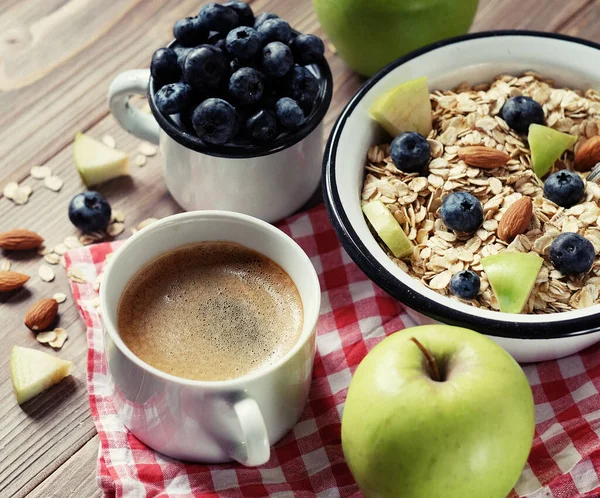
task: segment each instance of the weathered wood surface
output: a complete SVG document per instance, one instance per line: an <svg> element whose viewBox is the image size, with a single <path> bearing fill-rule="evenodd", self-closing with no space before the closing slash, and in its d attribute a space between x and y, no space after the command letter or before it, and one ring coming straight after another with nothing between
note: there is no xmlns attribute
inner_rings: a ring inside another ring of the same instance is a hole
<svg viewBox="0 0 600 498"><path fill-rule="evenodd" d="M97 138L110 133L122 150L134 153L139 141L121 131L107 109L106 92L110 80L121 70L147 66L153 50L170 39L173 21L198 10L200 0L124 0L110 3L103 0L0 0L0 185L15 180L31 185L35 189L28 204L19 206L0 196L0 231L19 226L38 231L52 246L62 241L65 236L77 233L67 220L67 201L83 188L72 162L71 145L75 131L82 130ZM36 277L41 258L35 255L0 254L0 259L9 256L15 270L32 275L26 290L0 296L0 423L0 496L67 496L84 497L101 495L94 480L98 440L89 412L85 386L86 343L83 326L70 296L60 307L60 325L68 329L70 338L58 355L75 362L73 377L19 408L13 398L8 372L9 349L15 344L42 349L21 322L32 300L48 297L59 291L69 294L66 277L60 266L55 267L56 279L49 284ZM473 30L516 28L557 31L600 41L600 5L593 0L482 0ZM126 225L130 228L146 217L163 217L179 210L160 180L160 157L154 157L142 168L133 168L132 180L110 182L100 188L114 207L126 213ZM322 34L309 0L252 0L255 11L275 11L301 31ZM335 83L334 100L325 121L328 131L343 106L363 82L327 49ZM60 193L51 192L28 174L34 164L46 164L66 182Z"/></svg>

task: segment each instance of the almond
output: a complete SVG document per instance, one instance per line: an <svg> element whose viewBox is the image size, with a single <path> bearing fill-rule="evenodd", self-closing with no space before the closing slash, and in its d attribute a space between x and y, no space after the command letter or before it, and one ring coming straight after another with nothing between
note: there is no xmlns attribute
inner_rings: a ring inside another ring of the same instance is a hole
<svg viewBox="0 0 600 498"><path fill-rule="evenodd" d="M510 242L518 235L524 233L527 229L531 220L533 212L533 204L531 198L527 197L522 197L509 207L500 220L497 231L497 234L500 239L506 242Z"/></svg>
<svg viewBox="0 0 600 498"><path fill-rule="evenodd" d="M24 229L14 229L0 234L0 248L8 250L14 250L18 251L23 250L28 250L37 248L42 245L44 239L36 233L32 231Z"/></svg>
<svg viewBox="0 0 600 498"><path fill-rule="evenodd" d="M12 271L0 271L0 292L5 292L15 290L20 288L28 281L30 277L28 275Z"/></svg>
<svg viewBox="0 0 600 498"><path fill-rule="evenodd" d="M503 166L509 161L510 157L507 153L490 147L482 146L468 146L459 149L458 154L459 158L463 160L467 165L485 169L491 169Z"/></svg>
<svg viewBox="0 0 600 498"><path fill-rule="evenodd" d="M578 171L589 171L596 164L600 162L600 136L593 136L580 145L575 155L574 168Z"/></svg>
<svg viewBox="0 0 600 498"><path fill-rule="evenodd" d="M24 321L25 325L32 331L41 331L50 327L56 319L58 312L58 303L55 299L47 298L48 299L43 299L33 304L27 312Z"/></svg>

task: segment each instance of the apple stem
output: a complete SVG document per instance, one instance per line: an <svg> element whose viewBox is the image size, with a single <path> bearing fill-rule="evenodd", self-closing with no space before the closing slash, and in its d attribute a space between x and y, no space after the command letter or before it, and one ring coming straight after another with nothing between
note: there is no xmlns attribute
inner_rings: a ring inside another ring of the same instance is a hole
<svg viewBox="0 0 600 498"><path fill-rule="evenodd" d="M433 380L439 382L440 380L440 375L438 367L433 356L429 350L418 341L414 336L409 339L414 342L424 355L427 361L432 372L432 376Z"/></svg>

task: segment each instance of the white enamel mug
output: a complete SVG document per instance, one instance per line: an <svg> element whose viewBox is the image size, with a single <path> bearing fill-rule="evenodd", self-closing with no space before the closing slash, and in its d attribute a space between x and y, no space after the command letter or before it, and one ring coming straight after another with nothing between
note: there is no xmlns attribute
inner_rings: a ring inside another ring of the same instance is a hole
<svg viewBox="0 0 600 498"><path fill-rule="evenodd" d="M320 182L323 151L323 119L331 102L333 84L330 69L324 59L321 63L307 66L320 80L320 88L314 109L301 128L266 145L220 146L206 144L179 124L178 117L166 117L158 111L154 102L154 83L148 70L132 70L119 74L110 85L108 98L111 111L123 128L140 138L160 145L167 187L174 198L186 211L213 209L241 212L271 222L292 214L304 205L316 191ZM142 112L129 104L129 97L134 94L147 96L153 115Z"/></svg>
<svg viewBox="0 0 600 498"><path fill-rule="evenodd" d="M305 406L310 387L315 349L316 328L320 305L320 288L318 278L310 259L294 241L281 231L265 222L246 215L221 211L197 211L167 217L136 233L118 250L105 271L100 295L101 309L105 327L105 347L109 372L115 384L113 399L119 416L127 428L141 441L159 452L177 459L207 463L219 463L235 460L247 466L260 465L268 461L271 446L285 435L297 422ZM120 337L117 325L117 308L120 297L127 283L141 267L163 253L189 243L213 240L230 241L242 244L267 256L280 265L290 276L297 287L302 300L304 315L303 328L299 340L289 352L273 365L236 379L220 381L198 381L181 378L160 371L135 356Z"/></svg>

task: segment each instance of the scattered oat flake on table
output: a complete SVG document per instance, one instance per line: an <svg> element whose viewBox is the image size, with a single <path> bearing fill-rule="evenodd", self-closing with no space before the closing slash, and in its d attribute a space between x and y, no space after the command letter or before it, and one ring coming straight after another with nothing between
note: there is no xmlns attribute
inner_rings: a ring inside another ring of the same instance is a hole
<svg viewBox="0 0 600 498"><path fill-rule="evenodd" d="M65 254L68 250L68 249L67 245L63 243L60 243L55 246L54 247L53 249L56 254L61 255Z"/></svg>
<svg viewBox="0 0 600 498"><path fill-rule="evenodd" d="M67 298L66 294L58 292L53 295L53 298L60 304L65 302Z"/></svg>
<svg viewBox="0 0 600 498"><path fill-rule="evenodd" d="M3 190L3 196L7 198L12 200L14 196L14 195L19 189L19 185L15 182L8 182L10 183L6 184Z"/></svg>
<svg viewBox="0 0 600 498"><path fill-rule="evenodd" d="M79 242L84 245L87 245L103 240L105 236L103 233L93 232L91 233L85 234L79 237Z"/></svg>
<svg viewBox="0 0 600 498"><path fill-rule="evenodd" d="M23 193L24 194L28 196L28 197L32 195L33 189L30 185L24 185L20 187L20 188Z"/></svg>
<svg viewBox="0 0 600 498"><path fill-rule="evenodd" d="M116 149L116 142L113 136L107 134L103 136L101 140L103 144L112 149Z"/></svg>
<svg viewBox="0 0 600 498"><path fill-rule="evenodd" d="M44 264L43 264L39 267L38 271L38 275L40 279L46 282L51 282L55 277L54 270L53 272L52 268Z"/></svg>
<svg viewBox="0 0 600 498"><path fill-rule="evenodd" d="M78 237L74 235L72 235L66 237L63 242L66 246L67 248L72 249L77 247L81 247L83 244L80 242Z"/></svg>
<svg viewBox="0 0 600 498"><path fill-rule="evenodd" d="M107 229L107 232L109 236L114 237L118 236L120 234L124 231L125 226L124 224L119 222L115 222L115 223L110 224Z"/></svg>
<svg viewBox="0 0 600 498"><path fill-rule="evenodd" d="M148 218L142 221L137 225L137 229L140 230L159 220L156 218Z"/></svg>
<svg viewBox="0 0 600 498"><path fill-rule="evenodd" d="M138 151L143 155L149 157L156 155L158 150L158 147L148 142L141 142L138 147Z"/></svg>
<svg viewBox="0 0 600 498"><path fill-rule="evenodd" d="M50 343L56 340L57 339L57 335L55 331L48 331L46 332L41 332L36 335L36 340L41 343L43 344Z"/></svg>
<svg viewBox="0 0 600 498"><path fill-rule="evenodd" d="M139 167L143 167L147 162L147 158L146 156L142 154L139 154L135 156L134 160L134 164Z"/></svg>
<svg viewBox="0 0 600 498"><path fill-rule="evenodd" d="M11 198L15 204L19 205L23 205L27 203L28 202L31 191L27 189L20 187L18 187Z"/></svg>
<svg viewBox="0 0 600 498"><path fill-rule="evenodd" d="M68 334L65 328L57 328L53 331L56 335L56 339L48 343L52 348L61 349L68 337Z"/></svg>
<svg viewBox="0 0 600 498"><path fill-rule="evenodd" d="M85 275L80 269L75 267L71 267L68 271L67 273L67 277L71 280L77 283L86 283L87 279Z"/></svg>
<svg viewBox="0 0 600 498"><path fill-rule="evenodd" d="M49 247L43 246L41 246L38 250L37 252L38 254L43 256L48 254L53 253L53 249Z"/></svg>
<svg viewBox="0 0 600 498"><path fill-rule="evenodd" d="M95 280L93 287L95 291L99 291L103 277L103 273L104 275L103 271L102 273L98 274Z"/></svg>
<svg viewBox="0 0 600 498"><path fill-rule="evenodd" d="M44 185L49 189L55 192L57 192L61 190L63 186L63 182L61 178L57 176L49 176L44 179Z"/></svg>
<svg viewBox="0 0 600 498"><path fill-rule="evenodd" d="M125 220L125 215L122 211L118 210L113 210L112 212L111 219L111 223L114 222L124 222Z"/></svg>
<svg viewBox="0 0 600 498"><path fill-rule="evenodd" d="M30 171L30 175L34 178L37 179L43 179L52 175L52 173L51 169L47 166L33 166Z"/></svg>
<svg viewBox="0 0 600 498"><path fill-rule="evenodd" d="M64 256L64 255L60 257L60 265L64 268L66 268L66 260Z"/></svg>
<svg viewBox="0 0 600 498"><path fill-rule="evenodd" d="M44 255L44 260L48 263L52 265L56 265L59 263L60 259L60 255L53 252Z"/></svg>
<svg viewBox="0 0 600 498"><path fill-rule="evenodd" d="M10 271L11 266L11 262L5 258L0 265L0 271Z"/></svg>

